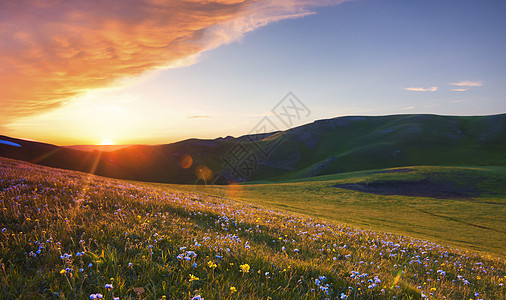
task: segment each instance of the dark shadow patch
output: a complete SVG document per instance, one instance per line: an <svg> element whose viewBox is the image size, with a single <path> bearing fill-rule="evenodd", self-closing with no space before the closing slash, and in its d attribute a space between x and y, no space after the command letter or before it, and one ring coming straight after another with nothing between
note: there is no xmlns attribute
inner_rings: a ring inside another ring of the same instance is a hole
<svg viewBox="0 0 506 300"><path fill-rule="evenodd" d="M369 182L350 183L334 185L334 187L374 194L383 195L397 195L419 197L426 197L442 199L472 198L472 197L480 195L478 191L467 187L456 187L454 184L441 182L433 182L424 178L424 180L414 181L384 181L384 180Z"/></svg>
<svg viewBox="0 0 506 300"><path fill-rule="evenodd" d="M372 174L389 173L407 173L415 171L415 169L409 168L400 168L402 169L398 169L386 170L380 171L369 173Z"/></svg>

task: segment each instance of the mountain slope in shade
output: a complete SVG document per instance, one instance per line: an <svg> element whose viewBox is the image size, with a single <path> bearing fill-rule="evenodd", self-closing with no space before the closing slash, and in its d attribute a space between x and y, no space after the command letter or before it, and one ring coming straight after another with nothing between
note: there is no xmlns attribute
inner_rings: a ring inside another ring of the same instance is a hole
<svg viewBox="0 0 506 300"><path fill-rule="evenodd" d="M235 138L231 137L208 140L191 139L171 144L150 146L138 145L107 152L99 151L85 151L0 136L5 143L0 143L0 156L17 159L48 166L81 171L116 178L146 181L174 183L191 183L204 182L224 183L248 180L285 180L352 171L417 165L478 166L506 166L506 114L473 117L426 115L360 116L342 117L318 121L284 131L262 135L252 135ZM9 145L16 143L21 147Z"/></svg>
<svg viewBox="0 0 506 300"><path fill-rule="evenodd" d="M76 150L87 151L95 151L93 150L106 152L115 151L132 145L72 145L70 146L64 146L64 147Z"/></svg>
<svg viewBox="0 0 506 300"><path fill-rule="evenodd" d="M254 174L255 179L269 178L290 179L361 170L417 165L506 165L506 113L502 115L463 117L428 115L403 115L368 117L344 117L318 121L286 131L284 136L279 136L285 146L277 148L275 152L262 162L262 167Z"/></svg>

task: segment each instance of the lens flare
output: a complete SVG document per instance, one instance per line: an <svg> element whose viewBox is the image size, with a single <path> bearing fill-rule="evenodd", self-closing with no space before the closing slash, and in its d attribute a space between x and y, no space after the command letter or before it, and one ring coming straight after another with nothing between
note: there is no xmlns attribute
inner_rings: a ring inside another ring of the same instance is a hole
<svg viewBox="0 0 506 300"><path fill-rule="evenodd" d="M234 199L242 197L243 193L243 189L241 185L240 185L236 182L230 182L227 186L227 194L228 198Z"/></svg>
<svg viewBox="0 0 506 300"><path fill-rule="evenodd" d="M212 179L213 175L212 171L206 166L204 165L200 165L196 167L195 172L196 176L200 179L207 183L209 181Z"/></svg>
<svg viewBox="0 0 506 300"><path fill-rule="evenodd" d="M193 160L191 156L188 154L183 154L179 159L179 166L183 169L188 169L193 164Z"/></svg>

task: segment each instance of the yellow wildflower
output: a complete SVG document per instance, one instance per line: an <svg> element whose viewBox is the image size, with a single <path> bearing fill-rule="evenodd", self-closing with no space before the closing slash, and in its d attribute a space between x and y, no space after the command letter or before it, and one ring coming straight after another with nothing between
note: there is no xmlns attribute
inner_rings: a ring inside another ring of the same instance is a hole
<svg viewBox="0 0 506 300"><path fill-rule="evenodd" d="M217 266L213 261L209 261L208 263L208 267L212 269L216 268Z"/></svg>
<svg viewBox="0 0 506 300"><path fill-rule="evenodd" d="M243 264L241 265L240 266L241 272L245 273L249 273L250 268L249 264Z"/></svg>
<svg viewBox="0 0 506 300"><path fill-rule="evenodd" d="M189 275L190 277L189 281L191 282L194 281L198 281L199 279L199 278L191 274Z"/></svg>

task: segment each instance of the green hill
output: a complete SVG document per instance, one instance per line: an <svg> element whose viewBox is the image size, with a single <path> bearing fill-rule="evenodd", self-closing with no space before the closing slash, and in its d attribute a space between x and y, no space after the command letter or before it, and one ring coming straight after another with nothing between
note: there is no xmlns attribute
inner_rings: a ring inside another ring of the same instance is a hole
<svg viewBox="0 0 506 300"><path fill-rule="evenodd" d="M289 130L273 138L283 140L273 153L259 167L252 177L253 180L269 179L274 180L283 180L354 171L417 165L468 166L506 166L506 114L492 116L474 117L460 117L429 115L405 115L370 117L345 117L319 121ZM279 167L280 162L284 162L283 167Z"/></svg>
<svg viewBox="0 0 506 300"><path fill-rule="evenodd" d="M416 234L405 236L350 226L327 219L332 213L334 220L369 218L371 225L386 220L400 226L406 223L402 216L410 207L431 211L435 202L429 199L385 198L381 201L365 196L361 201L344 190L333 187L337 182L350 183L365 180L394 180L397 173L349 174L323 181L264 185L224 186L207 187L230 194L231 198L180 190L206 187L145 183L105 178L78 172L43 167L0 157L0 299L92 299L99 294L104 299L180 299L420 299L503 299L506 267L503 259L455 249L431 239L418 239ZM443 202L441 207L458 207L463 214L480 214L485 210L477 210L472 201L459 203ZM420 229L435 231L451 223L424 223L427 219L420 214ZM243 202L238 187L244 187L259 196L258 201L244 196L251 203ZM483 183L486 187L496 179L495 170L476 170L489 174ZM460 227L454 227L454 237L466 238ZM355 215L342 204L353 205L357 202ZM411 179L423 176L424 168L418 169ZM491 228L498 228L504 221L497 217L498 224L486 224ZM502 235L498 241L490 240L492 250L501 243ZM323 217L310 217L318 209ZM285 210L303 210L303 213L290 213ZM475 217L465 222L479 222L479 218ZM379 214L382 204L385 217ZM493 210L485 206L494 219ZM271 206L271 198L279 202ZM339 198L330 196L339 192Z"/></svg>
<svg viewBox="0 0 506 300"><path fill-rule="evenodd" d="M448 167L412 166L403 168L370 170L320 176L302 179L295 179L279 182L260 181L230 186L171 186L172 188L188 192L196 192L235 199L244 202L331 221L338 221L373 230L383 230L399 234L424 238L488 254L493 253L502 257L506 257L506 220L506 167Z"/></svg>
<svg viewBox="0 0 506 300"><path fill-rule="evenodd" d="M22 160L48 166L87 172L115 178L168 183L214 183L223 184L246 181L298 179L322 175L364 170L409 166L435 165L446 166L506 166L506 113L501 115L460 117L455 116L420 115L366 116L344 117L318 121L281 132L205 140L192 139L172 144L151 146L139 145L108 152L94 151L83 151L0 136L5 143L0 143L0 156ZM180 161L189 155L193 164L183 168ZM19 147L13 146L8 143L16 143Z"/></svg>

